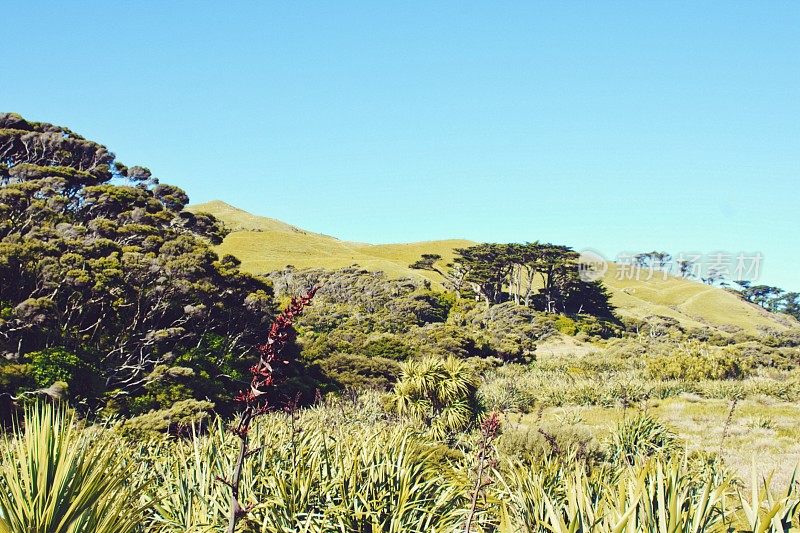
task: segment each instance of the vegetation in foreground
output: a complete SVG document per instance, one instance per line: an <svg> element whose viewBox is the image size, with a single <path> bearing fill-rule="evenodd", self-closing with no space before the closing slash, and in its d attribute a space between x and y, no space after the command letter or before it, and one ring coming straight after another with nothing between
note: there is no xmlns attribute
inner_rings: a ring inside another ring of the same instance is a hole
<svg viewBox="0 0 800 533"><path fill-rule="evenodd" d="M220 531L340 531L784 531L797 524L798 492L790 465L798 463L796 406L800 403L800 329L788 314L798 297L769 287L743 285L738 296L709 287L703 290L732 297L757 326L747 328L673 314L667 305L661 313L616 314L604 284L579 277L577 255L568 247L537 243L465 245L443 256L414 248L416 276L397 279L356 266L336 270L284 268L259 277L241 273L238 258L213 253L227 231L213 216L187 212L184 191L157 182L146 168L124 166L104 147L63 128L0 114L0 351L0 413L6 428L0 448L0 531ZM317 286L314 305L300 318L295 300ZM742 453L759 445L759 460L746 469ZM267 340L262 336L281 307Z"/></svg>
<svg viewBox="0 0 800 533"><path fill-rule="evenodd" d="M648 415L632 412L601 445L590 450L540 430L549 449L531 445L510 453L517 444L501 433L464 433L444 443L423 424L391 418L375 393L331 400L299 411L273 413L255 421L250 435L255 451L242 469L242 500L249 510L238 526L241 531L276 532L385 531L389 532L464 531L469 520L471 531L784 531L796 524L800 493L794 480L777 491L757 477L744 483L707 454L686 454L669 430ZM28 410L23 427L3 440L0 500L0 531L160 531L221 531L227 523L230 488L217 480L235 464L237 439L218 419L203 434L193 433L183 439L127 440L112 428L80 428L73 416L47 405Z"/></svg>

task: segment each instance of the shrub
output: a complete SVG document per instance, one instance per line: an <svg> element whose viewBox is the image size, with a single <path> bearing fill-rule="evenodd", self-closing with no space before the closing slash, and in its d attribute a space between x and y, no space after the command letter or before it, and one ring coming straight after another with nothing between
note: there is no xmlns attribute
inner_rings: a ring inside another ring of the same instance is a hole
<svg viewBox="0 0 800 533"><path fill-rule="evenodd" d="M428 357L418 360L411 360L401 364L401 376L394 388L393 397L393 407L398 414L410 417L430 427L435 438L443 438L455 432L464 430L476 419L479 409L476 395L478 382L473 370L467 363L453 357L443 359L436 357Z"/></svg>
<svg viewBox="0 0 800 533"><path fill-rule="evenodd" d="M592 315L584 314L580 314L575 317L578 335L582 334L592 337L597 337L605 339L612 337L617 337L623 335L623 328L621 324L607 319L602 319Z"/></svg>
<svg viewBox="0 0 800 533"><path fill-rule="evenodd" d="M55 347L40 351L32 352L26 355L29 360L31 372L36 382L39 387L46 387L57 381L61 381L69 383L73 382L73 377L84 369L84 364L78 356L60 347Z"/></svg>
<svg viewBox="0 0 800 533"><path fill-rule="evenodd" d="M362 355L337 353L319 360L318 363L327 379L332 381L338 388L366 388L388 390L396 380L400 372L400 367L396 361L381 357L367 357Z"/></svg>
<svg viewBox="0 0 800 533"><path fill-rule="evenodd" d="M666 455L675 450L677 443L677 437L673 432L652 416L646 413L638 413L621 421L611 436L610 451L612 460L632 464L639 458L657 455Z"/></svg>
<svg viewBox="0 0 800 533"><path fill-rule="evenodd" d="M709 379L736 379L744 377L747 373L748 369L741 360L728 354L716 354L702 355L690 353L677 353L667 356L652 357L647 360L647 371L649 376L655 379L666 380L678 379L692 381L697 381Z"/></svg>
<svg viewBox="0 0 800 533"><path fill-rule="evenodd" d="M362 348L363 354L369 357L378 357L387 359L404 360L410 357L414 354L414 350L404 342L400 336L386 333L371 336L367 339Z"/></svg>
<svg viewBox="0 0 800 533"><path fill-rule="evenodd" d="M565 462L577 460L588 464L602 459L602 450L587 429L577 426L561 424L544 424L537 428L527 427L523 429L517 428L506 428L497 441L497 447L500 452L509 457L519 458L530 464L539 464L549 459L555 459Z"/></svg>
<svg viewBox="0 0 800 533"><path fill-rule="evenodd" d="M504 412L528 412L536 402L535 392L526 386L524 368L520 365L507 365L487 374L485 381L480 388L481 403L489 410ZM512 366L517 369L516 377L508 368Z"/></svg>
<svg viewBox="0 0 800 533"><path fill-rule="evenodd" d="M176 403L184 400L193 399L192 382L196 374L192 368L162 365L158 365L148 376L148 380L144 387L146 393L131 400L131 413L137 415L149 412L149 411L168 408Z"/></svg>
<svg viewBox="0 0 800 533"><path fill-rule="evenodd" d="M489 350L485 343L485 339L477 339L466 327L449 324L440 324L436 323L424 326L415 330L415 343L419 352L430 355L438 355L444 357L450 355L461 358L476 356L484 356L489 354Z"/></svg>
<svg viewBox="0 0 800 533"><path fill-rule="evenodd" d="M181 435L188 433L193 428L200 429L208 422L215 404L210 402L188 399L177 402L167 409L154 411L123 421L118 427L118 431L125 436L138 439L160 437L166 434Z"/></svg>
<svg viewBox="0 0 800 533"><path fill-rule="evenodd" d="M555 328L561 333L567 335L573 336L577 333L578 329L575 321L565 315L559 315L554 324Z"/></svg>
<svg viewBox="0 0 800 533"><path fill-rule="evenodd" d="M12 393L22 388L32 388L36 383L29 364L23 364L11 363L9 364L0 365L0 390Z"/></svg>
<svg viewBox="0 0 800 533"><path fill-rule="evenodd" d="M412 308L419 324L438 322L445 322L454 303L454 295L450 293L437 292L429 290L425 290L413 295L409 298L413 304Z"/></svg>

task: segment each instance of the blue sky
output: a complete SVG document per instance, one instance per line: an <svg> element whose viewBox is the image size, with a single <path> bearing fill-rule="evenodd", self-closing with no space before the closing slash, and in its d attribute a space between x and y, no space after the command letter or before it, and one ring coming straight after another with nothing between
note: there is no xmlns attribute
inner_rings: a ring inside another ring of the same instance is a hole
<svg viewBox="0 0 800 533"><path fill-rule="evenodd" d="M800 33L800 2L339 2L5 2L3 8L5 53L0 78L0 107L33 119L63 124L110 147L124 163L148 165L162 181L183 186L195 202L221 199L251 211L345 239L372 242L395 242L457 237L491 241L541 240L594 248L611 257L624 251L763 253L762 281L800 290Z"/></svg>

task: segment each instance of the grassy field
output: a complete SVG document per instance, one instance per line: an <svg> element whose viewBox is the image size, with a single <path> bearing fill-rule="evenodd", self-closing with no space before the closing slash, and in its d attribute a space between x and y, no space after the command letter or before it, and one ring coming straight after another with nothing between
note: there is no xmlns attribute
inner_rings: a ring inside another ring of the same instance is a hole
<svg viewBox="0 0 800 533"><path fill-rule="evenodd" d="M750 480L753 467L757 473L772 473L771 481L774 487L786 487L795 470L800 464L800 411L797 404L764 397L742 400L737 403L731 415L732 400L702 398L692 393L662 400L655 399L626 410L618 406L565 406L545 408L541 413L508 415L509 428L536 431L536 426L557 424L579 431L583 430L600 442L607 439L625 416L632 416L637 410L644 410L656 417L676 433L687 450L719 453L725 464L743 480Z"/></svg>
<svg viewBox="0 0 800 533"><path fill-rule="evenodd" d="M442 279L433 272L414 270L407 267L424 253L441 254L444 264L452 259L454 248L469 246L474 242L465 240L445 240L413 243L376 245L344 241L325 235L306 231L274 219L254 215L219 201L191 206L191 210L211 213L224 221L232 231L216 251L222 254L230 254L240 258L244 270L258 274L280 269L290 265L300 268L340 268L356 264L369 270L381 270L391 277L407 277L430 280L436 286ZM620 315L641 318L652 315L668 316L676 319L685 327L739 328L745 332L756 333L766 328L781 330L787 329L787 321L769 314L723 290L693 281L670 276L665 278L657 274L650 279L621 279L617 265L611 264L603 279L612 294L612 302Z"/></svg>
<svg viewBox="0 0 800 533"><path fill-rule="evenodd" d="M741 380L677 381L669 382L649 377L640 359L616 355L601 343L584 343L568 337L558 336L541 343L537 349L537 361L533 367L501 371L488 377L484 386L485 397L490 400L497 398L508 407L507 429L521 433L526 441L534 440L540 429L562 435L583 435L599 448L606 445L623 420L645 412L659 420L677 435L681 447L690 452L702 452L720 457L728 469L745 482L751 479L751 472L772 474L770 481L774 487L787 486L800 462L800 411L798 404L797 372L762 369Z"/></svg>

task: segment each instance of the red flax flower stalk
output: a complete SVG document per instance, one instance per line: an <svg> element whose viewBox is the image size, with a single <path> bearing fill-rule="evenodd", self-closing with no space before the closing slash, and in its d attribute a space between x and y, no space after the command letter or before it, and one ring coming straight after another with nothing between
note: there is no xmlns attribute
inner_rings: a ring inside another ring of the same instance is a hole
<svg viewBox="0 0 800 533"><path fill-rule="evenodd" d="M315 286L304 296L292 299L290 305L276 317L270 328L266 341L257 347L259 358L258 362L250 368L251 378L250 389L237 394L235 400L243 406L238 423L233 428L233 432L240 438L240 446L237 460L229 480L219 479L232 489L231 504L227 533L234 533L237 522L251 509L242 507L239 501L240 482L244 460L261 449L250 450L248 436L252 421L258 416L267 412L269 405L264 397L274 381L272 364L277 360L288 343L294 339L296 333L292 326L294 320L310 302L317 290ZM287 360L281 360L282 363L287 364Z"/></svg>
<svg viewBox="0 0 800 533"><path fill-rule="evenodd" d="M500 432L501 426L499 414L493 411L480 425L481 438L478 449L478 463L476 480L473 489L470 507L466 522L465 533L472 533L472 526L477 509L479 495L483 492L486 487L492 483L491 478L485 475L485 468L495 466L494 460L490 457L492 450L492 442L496 439Z"/></svg>

